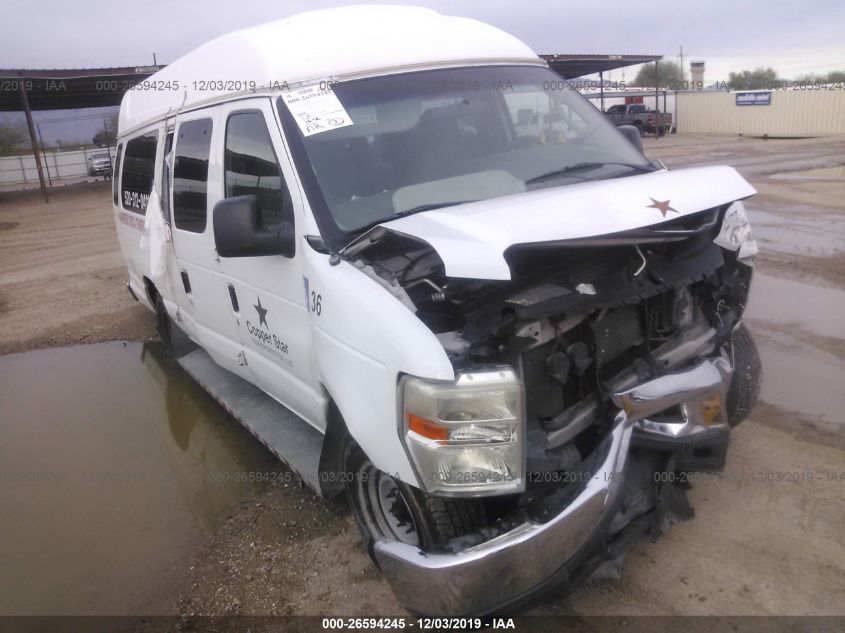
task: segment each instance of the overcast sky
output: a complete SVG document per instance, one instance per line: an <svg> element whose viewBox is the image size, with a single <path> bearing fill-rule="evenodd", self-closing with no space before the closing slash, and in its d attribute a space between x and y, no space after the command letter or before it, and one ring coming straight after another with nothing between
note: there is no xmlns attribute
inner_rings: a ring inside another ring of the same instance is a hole
<svg viewBox="0 0 845 633"><path fill-rule="evenodd" d="M609 0L568 2L548 0L420 0L390 3L424 5L447 14L466 16L488 22L521 38L538 53L629 53L662 54L675 61L682 44L686 58L706 61L706 81L726 79L729 71L772 65L783 79L802 74L845 68L845 3L840 0L735 0L731 1L685 0ZM96 0L4 0L0 28L0 68L65 68L150 65L155 51L159 63L168 63L208 40L223 33L311 9L357 3L319 0L250 1L212 0L148 0L128 2ZM637 69L628 69L625 78L631 80ZM610 79L622 80L622 72L617 70Z"/></svg>

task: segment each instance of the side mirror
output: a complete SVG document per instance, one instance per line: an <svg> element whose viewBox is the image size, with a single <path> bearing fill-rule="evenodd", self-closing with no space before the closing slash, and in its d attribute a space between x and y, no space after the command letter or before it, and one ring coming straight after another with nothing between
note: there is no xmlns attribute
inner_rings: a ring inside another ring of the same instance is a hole
<svg viewBox="0 0 845 633"><path fill-rule="evenodd" d="M641 154L643 153L643 148L642 141L639 130L636 126L630 125L624 125L616 127Z"/></svg>
<svg viewBox="0 0 845 633"><path fill-rule="evenodd" d="M214 236L217 252L222 257L243 257L277 255L293 257L295 253L295 236L293 224L287 222L268 228L261 228L260 223L261 215L257 197L253 195L243 195L222 200L216 204L213 210L213 222Z"/></svg>

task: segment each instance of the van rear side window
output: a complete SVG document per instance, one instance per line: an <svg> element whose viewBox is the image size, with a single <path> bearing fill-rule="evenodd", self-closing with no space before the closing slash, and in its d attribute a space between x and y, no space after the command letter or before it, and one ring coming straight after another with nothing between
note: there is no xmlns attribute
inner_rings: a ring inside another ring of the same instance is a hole
<svg viewBox="0 0 845 633"><path fill-rule="evenodd" d="M263 113L255 111L233 113L227 120L225 148L225 194L227 198L242 195L256 195L261 212L262 226L271 225L293 220L290 194L283 179Z"/></svg>
<svg viewBox="0 0 845 633"><path fill-rule="evenodd" d="M153 185L155 160L158 136L157 131L129 140L126 145L121 182L122 204L124 208L144 215Z"/></svg>
<svg viewBox="0 0 845 633"><path fill-rule="evenodd" d="M173 195L173 217L175 225L178 229L200 233L205 230L207 211L207 186L212 123L212 119L201 119L181 123L178 129L175 149L172 187Z"/></svg>

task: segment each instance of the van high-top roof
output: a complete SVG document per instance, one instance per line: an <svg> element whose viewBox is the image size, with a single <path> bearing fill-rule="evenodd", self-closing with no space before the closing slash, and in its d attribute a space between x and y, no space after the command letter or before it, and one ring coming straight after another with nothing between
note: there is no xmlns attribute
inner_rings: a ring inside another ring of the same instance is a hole
<svg viewBox="0 0 845 633"><path fill-rule="evenodd" d="M544 64L534 52L520 40L494 27L472 19L444 16L432 10L416 7L359 5L303 13L221 36L185 55L149 78L148 83L126 93L120 108L119 131L122 135L178 112L234 97L282 90L317 81L330 81L377 74L443 66L507 63Z"/></svg>

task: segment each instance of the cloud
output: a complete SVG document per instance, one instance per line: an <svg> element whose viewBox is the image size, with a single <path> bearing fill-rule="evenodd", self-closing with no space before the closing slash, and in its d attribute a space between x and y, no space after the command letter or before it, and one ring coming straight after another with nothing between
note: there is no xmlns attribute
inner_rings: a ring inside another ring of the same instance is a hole
<svg viewBox="0 0 845 633"><path fill-rule="evenodd" d="M779 3L770 0L722 1L717 2L648 0L609 0L599 3L546 0L518 4L510 0L465 1L427 0L403 4L421 4L448 14L461 15L489 22L520 37L538 52L581 53L655 53L675 59L682 44L687 57L708 61L708 78L726 78L728 71L764 65L774 67L786 76L845 67L845 39L841 35L841 26L845 21L845 3L826 1ZM45 0L38 2L7 0L0 35L0 58L7 67L44 68L92 67L151 64L154 51L160 63L168 63L211 38L226 32L306 10L349 3L330 0L272 2L267 0L250 3L248 12L242 3L214 0L208 2L151 0L127 9L126 5L89 0Z"/></svg>

